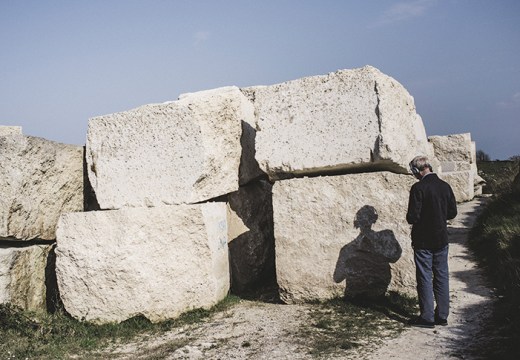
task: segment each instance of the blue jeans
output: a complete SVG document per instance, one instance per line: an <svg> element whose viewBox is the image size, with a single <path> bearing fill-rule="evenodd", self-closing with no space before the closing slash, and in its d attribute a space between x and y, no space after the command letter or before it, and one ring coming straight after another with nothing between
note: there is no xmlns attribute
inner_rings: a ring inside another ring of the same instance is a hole
<svg viewBox="0 0 520 360"><path fill-rule="evenodd" d="M435 250L418 249L414 250L414 258L416 266L416 272L417 288L420 310L420 316L427 321L433 322L436 317L442 319L447 319L449 312L449 280L448 257L448 244L440 250ZM434 310L434 299L435 298L436 307Z"/></svg>

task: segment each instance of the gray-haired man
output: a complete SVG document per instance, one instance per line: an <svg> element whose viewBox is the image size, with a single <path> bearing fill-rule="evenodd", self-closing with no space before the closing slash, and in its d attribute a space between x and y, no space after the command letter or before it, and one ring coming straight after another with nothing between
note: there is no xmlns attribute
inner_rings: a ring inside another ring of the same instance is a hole
<svg viewBox="0 0 520 360"><path fill-rule="evenodd" d="M406 217L408 223L412 224L412 246L414 250L414 258L416 266L417 289L420 309L420 316L410 320L410 325L431 328L435 325L447 325L447 319L449 312L449 281L448 258L448 243L447 220L452 219L457 215L456 200L450 185L442 180L434 173L427 157L423 156L416 156L410 163L410 168L415 177L421 180L413 185L410 191L408 209ZM434 309L434 297L436 306Z"/></svg>

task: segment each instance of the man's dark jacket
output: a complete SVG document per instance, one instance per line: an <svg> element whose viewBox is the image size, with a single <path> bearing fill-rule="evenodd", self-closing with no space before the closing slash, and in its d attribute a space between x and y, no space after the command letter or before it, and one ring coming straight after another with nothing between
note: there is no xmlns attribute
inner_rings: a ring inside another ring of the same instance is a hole
<svg viewBox="0 0 520 360"><path fill-rule="evenodd" d="M421 249L438 250L448 244L447 219L453 219L457 214L456 200L452 190L449 184L438 178L437 174L431 173L423 177L420 181L413 185L410 191L408 209L406 219L409 224L413 224L412 229L412 245L414 249Z"/></svg>

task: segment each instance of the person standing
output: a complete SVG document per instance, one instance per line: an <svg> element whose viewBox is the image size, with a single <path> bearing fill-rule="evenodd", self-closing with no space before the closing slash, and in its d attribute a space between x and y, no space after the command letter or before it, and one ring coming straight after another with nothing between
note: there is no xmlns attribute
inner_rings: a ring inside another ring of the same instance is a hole
<svg viewBox="0 0 520 360"><path fill-rule="evenodd" d="M410 163L410 168L413 174L420 181L411 186L406 221L413 226L411 234L416 270L417 289L420 311L420 315L410 320L409 324L413 326L432 328L436 325L448 325L447 319L449 314L449 280L448 257L448 241L447 220L455 218L457 214L456 200L452 189L449 184L442 180L434 173L427 157L423 156L417 156ZM436 306L434 308L434 298Z"/></svg>

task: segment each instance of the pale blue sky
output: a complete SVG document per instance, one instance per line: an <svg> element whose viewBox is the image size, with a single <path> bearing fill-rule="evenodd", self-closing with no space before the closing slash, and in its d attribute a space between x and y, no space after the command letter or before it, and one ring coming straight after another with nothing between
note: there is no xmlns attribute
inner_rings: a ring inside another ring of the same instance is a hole
<svg viewBox="0 0 520 360"><path fill-rule="evenodd" d="M306 76L324 74L337 70L372 65L399 81L414 96L418 113L422 116L428 135L443 135L470 131L478 147L496 159L505 159L520 152L520 0L405 0L400 1L308 0L212 0L88 0L48 1L0 0L0 125L23 125L24 133L66 143L84 145L88 119L95 116L126 110L145 104L174 100L182 93L233 85L239 86L268 85Z"/></svg>

